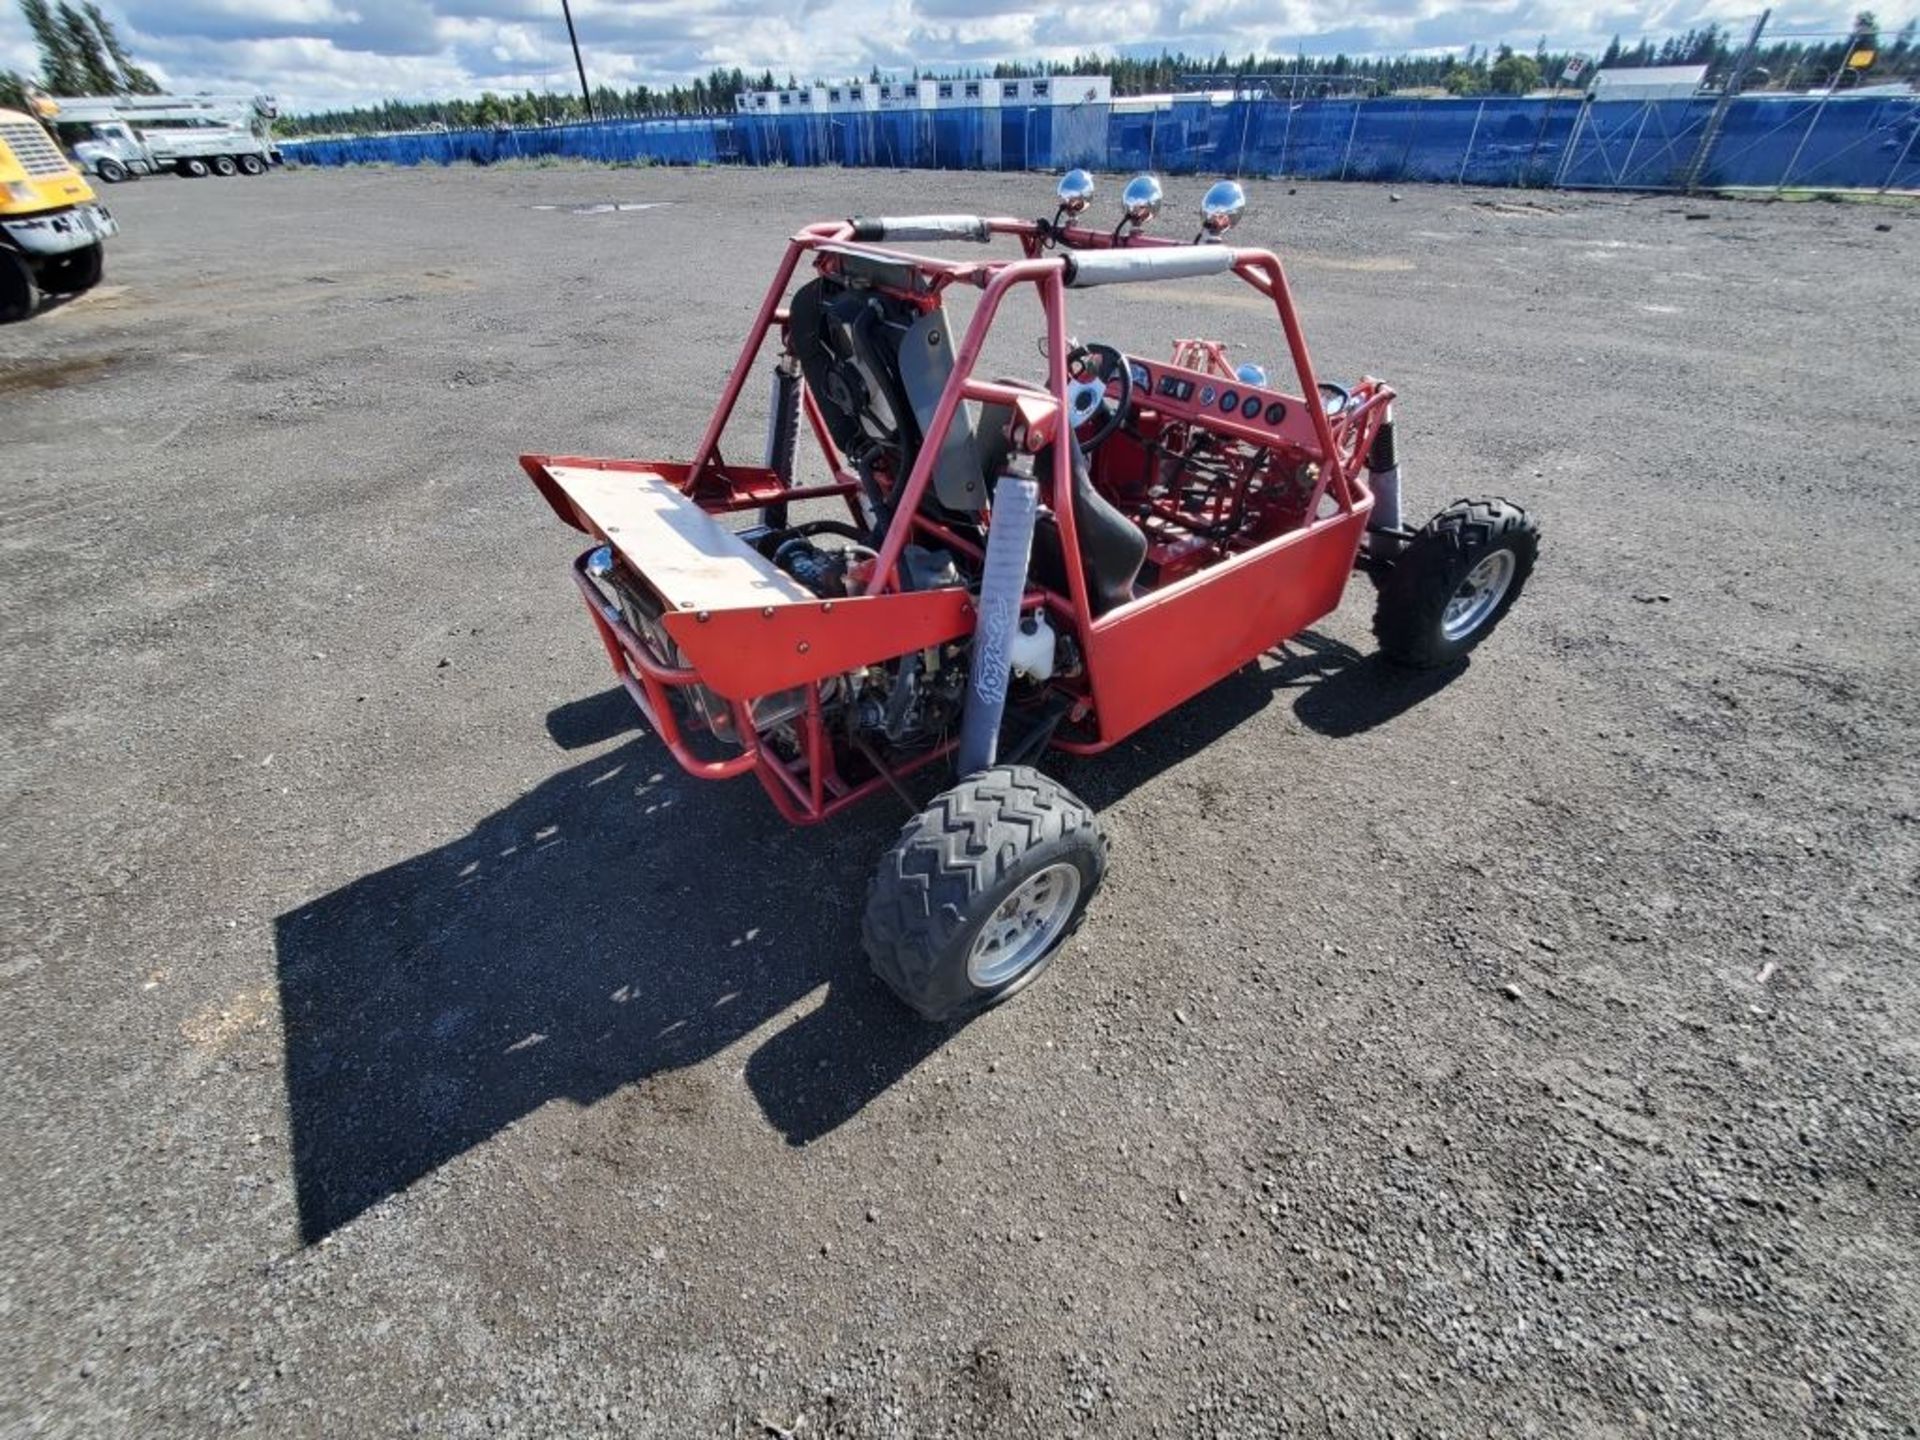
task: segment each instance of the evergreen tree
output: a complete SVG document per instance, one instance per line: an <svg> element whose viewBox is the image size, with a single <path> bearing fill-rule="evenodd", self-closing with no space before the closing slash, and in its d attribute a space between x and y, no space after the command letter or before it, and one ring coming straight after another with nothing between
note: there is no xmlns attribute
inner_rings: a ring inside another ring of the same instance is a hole
<svg viewBox="0 0 1920 1440"><path fill-rule="evenodd" d="M158 84L130 57L112 24L92 0L77 6L64 0L55 5L45 0L19 0L20 9L40 52L40 84L53 95L158 93Z"/></svg>
<svg viewBox="0 0 1920 1440"><path fill-rule="evenodd" d="M84 87L84 80L68 38L47 0L20 0L20 7L40 52L41 69L39 78L41 85L54 94L78 94Z"/></svg>
<svg viewBox="0 0 1920 1440"><path fill-rule="evenodd" d="M103 14L98 4L91 0L87 0L81 8L106 50L119 77L118 89L125 93L139 95L160 93L160 87L150 74L135 62L125 48L112 24Z"/></svg>
<svg viewBox="0 0 1920 1440"><path fill-rule="evenodd" d="M83 94L118 94L119 78L99 36L92 28L86 17L65 0L57 6L58 24L67 41L68 50L79 75Z"/></svg>

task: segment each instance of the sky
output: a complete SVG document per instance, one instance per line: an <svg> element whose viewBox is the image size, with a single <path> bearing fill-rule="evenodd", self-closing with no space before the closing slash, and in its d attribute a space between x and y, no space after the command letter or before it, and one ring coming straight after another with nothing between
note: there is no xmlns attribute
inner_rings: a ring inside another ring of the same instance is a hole
<svg viewBox="0 0 1920 1440"><path fill-rule="evenodd" d="M1694 0L1627 7L1596 0L1113 0L1072 4L1034 0L572 0L590 81L621 88L682 82L718 66L827 79L896 68L989 65L998 60L1066 60L1078 53L1157 53L1162 47L1197 54L1375 54L1506 42L1528 51L1543 34L1552 47L1602 51L1612 35L1660 39L1713 19L1743 33L1759 9L1751 0ZM576 87L558 0L110 0L103 6L138 59L171 90L275 94L288 112L371 103L387 98L430 99ZM1843 30L1858 3L1808 2L1778 9L1769 32ZM37 54L13 0L0 0L0 67L32 73ZM1883 7L1878 13L1888 28L1903 16Z"/></svg>

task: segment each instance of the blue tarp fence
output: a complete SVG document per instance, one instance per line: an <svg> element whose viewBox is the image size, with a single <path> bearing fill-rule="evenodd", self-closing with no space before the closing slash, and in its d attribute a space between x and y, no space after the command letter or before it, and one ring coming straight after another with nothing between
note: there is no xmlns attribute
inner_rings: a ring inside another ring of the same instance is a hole
<svg viewBox="0 0 1920 1440"><path fill-rule="evenodd" d="M623 163L780 165L1059 171L1079 164L1104 170L1614 189L1679 189L1699 158L1701 186L1920 190L1920 96L1817 97L1756 95L1733 99L1708 144L1716 99L1586 102L1582 97L1421 100L1249 100L1226 104L1178 103L1152 112L1096 105L654 119L285 142L288 158L313 165L490 163L556 157Z"/></svg>

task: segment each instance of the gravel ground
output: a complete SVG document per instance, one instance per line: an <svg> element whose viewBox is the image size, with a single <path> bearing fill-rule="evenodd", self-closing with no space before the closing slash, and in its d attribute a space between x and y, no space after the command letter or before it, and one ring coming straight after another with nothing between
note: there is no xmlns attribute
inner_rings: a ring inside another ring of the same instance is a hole
<svg viewBox="0 0 1920 1440"><path fill-rule="evenodd" d="M1063 777L1105 813L1114 864L1087 924L1040 987L953 1034L918 1026L865 974L857 905L900 807L789 831L753 783L694 783L631 723L563 569L575 547L516 470L521 450L685 456L789 229L850 210L1042 210L1043 177L574 169L295 173L256 181L150 181L109 192L124 226L100 292L0 333L0 526L6 601L0 1239L0 1430L10 1435L1502 1434L1913 1435L1920 1410L1920 1032L1915 527L1920 217L1899 208L1254 184L1245 235L1288 259L1322 372L1397 383L1412 510L1505 493L1541 517L1547 548L1527 598L1461 674L1412 682L1370 659L1368 586L1294 646ZM1207 284L1087 296L1078 333L1155 353L1196 332L1277 360L1270 318ZM1029 367L1038 321L1009 311L1002 336ZM1168 182L1182 226L1202 182Z"/></svg>

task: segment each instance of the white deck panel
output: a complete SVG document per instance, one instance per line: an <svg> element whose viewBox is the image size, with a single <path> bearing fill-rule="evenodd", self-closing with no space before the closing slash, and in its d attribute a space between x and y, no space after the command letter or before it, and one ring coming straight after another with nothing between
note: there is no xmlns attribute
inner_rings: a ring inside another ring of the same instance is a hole
<svg viewBox="0 0 1920 1440"><path fill-rule="evenodd" d="M720 610L814 600L818 597L734 535L715 518L655 473L553 466L547 473L673 609Z"/></svg>

